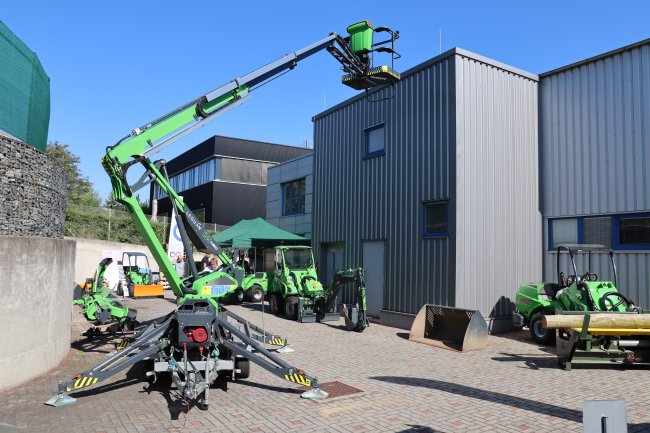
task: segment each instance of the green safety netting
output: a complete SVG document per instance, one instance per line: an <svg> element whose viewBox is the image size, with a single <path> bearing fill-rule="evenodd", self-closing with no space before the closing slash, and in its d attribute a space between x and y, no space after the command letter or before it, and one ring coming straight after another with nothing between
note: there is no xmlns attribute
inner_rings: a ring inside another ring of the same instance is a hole
<svg viewBox="0 0 650 433"><path fill-rule="evenodd" d="M309 245L310 241L305 238L283 230L260 218L249 220L243 220L223 231L217 234L213 235L213 239L222 247L246 248L257 247L275 247L282 244L291 245Z"/></svg>
<svg viewBox="0 0 650 433"><path fill-rule="evenodd" d="M44 152L46 147L50 115L50 79L46 74L36 54L25 45L4 23L0 20L0 129Z"/></svg>

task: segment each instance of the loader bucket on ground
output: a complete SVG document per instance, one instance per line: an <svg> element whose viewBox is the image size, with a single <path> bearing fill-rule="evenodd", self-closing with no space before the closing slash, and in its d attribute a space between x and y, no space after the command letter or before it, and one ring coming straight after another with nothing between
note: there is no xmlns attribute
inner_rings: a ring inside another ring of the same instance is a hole
<svg viewBox="0 0 650 433"><path fill-rule="evenodd" d="M441 306L430 304L425 304L416 316L410 331L409 340L447 349L464 352L482 348L487 345L488 333L487 324L479 311Z"/></svg>

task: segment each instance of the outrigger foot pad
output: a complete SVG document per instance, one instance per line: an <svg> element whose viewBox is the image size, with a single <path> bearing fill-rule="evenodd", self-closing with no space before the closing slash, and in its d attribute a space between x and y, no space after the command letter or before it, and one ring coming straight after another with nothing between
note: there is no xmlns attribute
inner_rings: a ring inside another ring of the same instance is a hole
<svg viewBox="0 0 650 433"><path fill-rule="evenodd" d="M73 404L75 403L77 399L69 396L69 395L63 393L59 393L48 400L45 404L50 406L57 407L65 405Z"/></svg>
<svg viewBox="0 0 650 433"><path fill-rule="evenodd" d="M286 345L275 350L279 353L291 353L295 350L288 345Z"/></svg>
<svg viewBox="0 0 650 433"><path fill-rule="evenodd" d="M301 394L301 398L310 399L324 399L328 397L328 393L324 391L319 388L312 388L311 390L304 392Z"/></svg>

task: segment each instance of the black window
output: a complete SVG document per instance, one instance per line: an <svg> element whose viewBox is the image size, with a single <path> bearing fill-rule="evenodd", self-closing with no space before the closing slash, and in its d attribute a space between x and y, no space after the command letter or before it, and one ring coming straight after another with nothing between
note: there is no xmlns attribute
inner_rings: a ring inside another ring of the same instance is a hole
<svg viewBox="0 0 650 433"><path fill-rule="evenodd" d="M650 245L650 217L642 217L628 218L620 217L618 227L619 243L621 246L626 245Z"/></svg>
<svg viewBox="0 0 650 433"><path fill-rule="evenodd" d="M305 178L300 179L282 184L282 215L285 216L290 215L305 214Z"/></svg>
<svg viewBox="0 0 650 433"><path fill-rule="evenodd" d="M365 157L371 157L384 155L385 151L385 124L379 125L365 130Z"/></svg>
<svg viewBox="0 0 650 433"><path fill-rule="evenodd" d="M424 236L448 236L448 201L436 201L432 202L424 202Z"/></svg>

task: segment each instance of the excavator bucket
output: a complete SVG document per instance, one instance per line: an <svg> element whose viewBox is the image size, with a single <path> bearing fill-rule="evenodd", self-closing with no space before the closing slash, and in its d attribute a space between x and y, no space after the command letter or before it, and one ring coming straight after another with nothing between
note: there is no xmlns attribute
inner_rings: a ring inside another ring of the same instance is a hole
<svg viewBox="0 0 650 433"><path fill-rule="evenodd" d="M463 352L479 349L486 346L488 337L487 324L479 311L441 306L430 304L425 304L416 316L410 331L409 340L447 349Z"/></svg>

